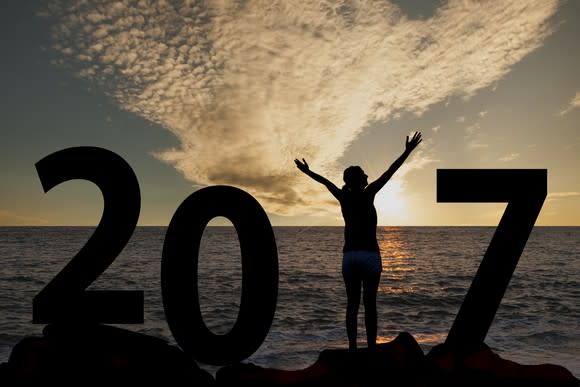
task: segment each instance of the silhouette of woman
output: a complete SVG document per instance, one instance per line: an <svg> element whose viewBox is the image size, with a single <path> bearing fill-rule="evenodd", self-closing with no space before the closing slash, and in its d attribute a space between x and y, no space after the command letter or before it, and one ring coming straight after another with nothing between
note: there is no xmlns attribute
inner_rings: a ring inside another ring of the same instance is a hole
<svg viewBox="0 0 580 387"><path fill-rule="evenodd" d="M346 326L349 343L349 349L353 351L357 350L357 319L361 293L361 284L363 291L363 301L365 312L365 325L368 348L373 351L376 347L377 325L376 296L382 269L380 251L376 237L377 215L374 205L374 199L379 190L384 186L422 140L420 132L415 132L411 139L407 136L404 151L380 177L369 184L368 177L360 166L350 166L344 170L343 179L345 184L341 190L326 178L310 170L306 160L294 160L298 169L316 181L324 185L339 202L345 223L342 270L347 296Z"/></svg>

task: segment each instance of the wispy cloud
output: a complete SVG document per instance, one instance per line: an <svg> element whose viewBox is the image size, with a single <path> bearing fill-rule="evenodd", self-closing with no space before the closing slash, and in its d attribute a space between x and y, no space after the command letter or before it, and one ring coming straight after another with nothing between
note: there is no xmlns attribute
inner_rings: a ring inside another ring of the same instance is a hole
<svg viewBox="0 0 580 387"><path fill-rule="evenodd" d="M570 191L566 192L558 192L548 193L547 197L547 201L552 201L565 198L568 198L580 196L580 192Z"/></svg>
<svg viewBox="0 0 580 387"><path fill-rule="evenodd" d="M50 1L47 13L57 20L54 29L55 46L82 78L96 82L124 108L164 127L176 136L180 146L156 153L158 158L171 164L196 184L232 184L248 190L270 211L281 214L294 213L318 198L292 164L294 157L304 157L316 165L324 165L323 173L336 171L340 157L368 124L375 121L387 121L402 112L421 114L434 104L455 96L468 98L481 89L495 84L522 58L540 46L551 31L549 21L558 6L558 0L514 1L508 0L496 2L451 0L442 5L430 19L410 20L396 5L384 0L371 0L356 2L332 1L147 1L73 1Z"/></svg>
<svg viewBox="0 0 580 387"><path fill-rule="evenodd" d="M481 126L479 122L478 122L468 126L465 130L468 135L470 135L476 133L480 130L480 126Z"/></svg>
<svg viewBox="0 0 580 387"><path fill-rule="evenodd" d="M466 135L463 137L466 143L466 147L468 150L472 150L484 148L488 148L489 146L484 140L484 134L480 131L481 127L480 123L476 122L465 129Z"/></svg>
<svg viewBox="0 0 580 387"><path fill-rule="evenodd" d="M511 154L499 158L498 161L503 162L510 162L515 160L520 157L520 153L509 153Z"/></svg>
<svg viewBox="0 0 580 387"><path fill-rule="evenodd" d="M558 114L561 116L563 116L569 113L573 110L580 107L580 91L577 91L575 95L569 102L567 107Z"/></svg>
<svg viewBox="0 0 580 387"><path fill-rule="evenodd" d="M8 210L0 209L0 224L7 226L12 225L16 226L29 225L48 224L49 223L46 219L38 217L25 215L12 211Z"/></svg>

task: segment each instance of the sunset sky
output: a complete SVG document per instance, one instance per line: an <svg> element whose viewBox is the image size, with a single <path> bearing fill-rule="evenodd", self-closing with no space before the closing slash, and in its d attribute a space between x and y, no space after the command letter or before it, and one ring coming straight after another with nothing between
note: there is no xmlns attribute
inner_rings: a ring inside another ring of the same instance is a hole
<svg viewBox="0 0 580 387"><path fill-rule="evenodd" d="M298 171L292 160L305 157L312 169L342 186L342 170L349 165L360 165L372 179L378 177L404 150L405 136L421 130L424 140L375 200L381 225L496 225L506 205L436 203L436 170L442 168L544 168L548 170L548 195L537 225L580 225L580 1L533 0L479 1L364 0L360 1L174 1L2 0L0 7L0 225L97 225L103 208L99 188L86 181L69 181L44 193L33 164L60 149L81 145L100 146L121 155L133 168L140 184L142 201L139 225L167 225L180 203L192 192L206 185L229 184L250 192L265 208L273 225L342 225L340 209L327 190Z"/></svg>

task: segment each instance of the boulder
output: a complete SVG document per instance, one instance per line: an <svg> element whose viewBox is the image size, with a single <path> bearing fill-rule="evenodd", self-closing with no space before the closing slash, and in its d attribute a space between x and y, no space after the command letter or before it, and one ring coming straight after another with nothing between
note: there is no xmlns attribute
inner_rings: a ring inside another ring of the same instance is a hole
<svg viewBox="0 0 580 387"><path fill-rule="evenodd" d="M220 386L348 386L403 385L407 386L411 383L419 383L426 376L419 371L426 369L425 357L419 345L411 335L405 332L399 334L394 340L388 343L379 344L376 350L361 349L355 352L344 349L323 350L314 364L302 370L282 370L260 367L253 364L237 364L224 367L219 370L216 375L216 383Z"/></svg>
<svg viewBox="0 0 580 387"><path fill-rule="evenodd" d="M282 370L241 363L220 368L216 375L217 386L253 386L262 387L269 386L314 387L330 386L343 387L383 386L402 387L484 387L495 386L558 387L579 387L580 383L568 370L561 366L549 364L533 365L522 365L500 357L484 344L470 353L458 353L444 344L437 346L425 355L417 342L409 333L402 332L391 342L378 345L376 350L361 349L355 352L339 349L323 350L314 364L301 370Z"/></svg>
<svg viewBox="0 0 580 387"><path fill-rule="evenodd" d="M444 343L433 348L427 356L428 362L434 366L439 372L439 380L446 380L446 385L461 386L488 386L492 385L507 386L548 387L580 387L580 381L568 370L561 366L553 364L524 365L502 358L491 350L487 345L483 344L469 352L465 353L455 350Z"/></svg>
<svg viewBox="0 0 580 387"><path fill-rule="evenodd" d="M121 384L126 385L149 384L153 381L163 381L163 385L172 386L209 386L215 384L212 375L198 367L194 361L177 347L170 345L161 339L111 326L96 324L77 325L59 324L51 324L44 328L42 337L25 337L13 348L9 361L0 367L0 386L54 385L99 386Z"/></svg>

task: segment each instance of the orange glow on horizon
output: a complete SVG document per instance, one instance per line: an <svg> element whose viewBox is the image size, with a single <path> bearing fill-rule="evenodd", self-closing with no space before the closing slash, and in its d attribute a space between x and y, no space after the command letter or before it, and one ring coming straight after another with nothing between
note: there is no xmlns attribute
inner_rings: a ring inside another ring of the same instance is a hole
<svg viewBox="0 0 580 387"><path fill-rule="evenodd" d="M388 225L403 224L407 222L410 217L410 207L407 200L403 195L403 180L392 180L376 195L375 202L375 206L377 210L378 219L378 223L382 225Z"/></svg>

